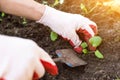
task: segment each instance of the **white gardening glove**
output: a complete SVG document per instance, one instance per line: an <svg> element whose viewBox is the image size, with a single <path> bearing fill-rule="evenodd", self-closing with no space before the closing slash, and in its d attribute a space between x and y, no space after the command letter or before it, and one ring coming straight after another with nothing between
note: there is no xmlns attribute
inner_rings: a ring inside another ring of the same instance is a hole
<svg viewBox="0 0 120 80"><path fill-rule="evenodd" d="M44 75L45 71L45 70L52 74L53 75L57 75L58 73L58 71L56 65L50 57L44 50L39 47L38 46L34 41L26 39L23 39L15 37L11 37L0 35L0 80L34 80L34 79L39 77L40 78Z"/></svg>
<svg viewBox="0 0 120 80"><path fill-rule="evenodd" d="M60 35L65 38L67 38L67 39L74 48L76 52L77 51L79 53L81 53L82 49L80 45L82 41L78 38L80 37L87 42L88 42L88 39L94 36L97 32L97 27L95 23L87 18L84 17L80 15L76 14L66 13L55 9L48 6L46 6L46 9L41 19L36 22L41 23L47 26L48 26L54 31Z"/></svg>

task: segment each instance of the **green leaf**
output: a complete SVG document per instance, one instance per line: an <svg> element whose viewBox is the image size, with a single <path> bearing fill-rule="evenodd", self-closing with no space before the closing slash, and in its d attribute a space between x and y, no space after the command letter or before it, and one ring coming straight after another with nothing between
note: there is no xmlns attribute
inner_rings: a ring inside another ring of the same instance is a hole
<svg viewBox="0 0 120 80"><path fill-rule="evenodd" d="M84 54L88 54L88 50L87 49L83 49L82 51Z"/></svg>
<svg viewBox="0 0 120 80"><path fill-rule="evenodd" d="M54 41L58 38L58 34L52 31L50 35L51 40Z"/></svg>
<svg viewBox="0 0 120 80"><path fill-rule="evenodd" d="M23 18L23 20L22 24L25 24L23 25L27 24L26 18Z"/></svg>
<svg viewBox="0 0 120 80"><path fill-rule="evenodd" d="M90 9L88 13L90 13L94 11L97 7L97 6L102 5L100 2L96 2L95 6Z"/></svg>
<svg viewBox="0 0 120 80"><path fill-rule="evenodd" d="M24 24L24 25L28 23L23 21L22 24Z"/></svg>
<svg viewBox="0 0 120 80"><path fill-rule="evenodd" d="M82 10L83 11L84 11L87 15L88 11L86 7L82 2L80 5L80 7Z"/></svg>
<svg viewBox="0 0 120 80"><path fill-rule="evenodd" d="M86 42L82 42L82 45L81 43L82 48L84 48L88 47L87 43Z"/></svg>
<svg viewBox="0 0 120 80"><path fill-rule="evenodd" d="M89 39L90 45L91 43L93 47L97 47L101 44L102 40L102 38L98 36L95 36Z"/></svg>
<svg viewBox="0 0 120 80"><path fill-rule="evenodd" d="M98 50L95 51L95 56L100 59L103 59L104 57L100 51Z"/></svg>
<svg viewBox="0 0 120 80"><path fill-rule="evenodd" d="M4 17L5 15L4 11L3 13L2 11L1 17Z"/></svg>
<svg viewBox="0 0 120 80"><path fill-rule="evenodd" d="M59 4L59 0L55 0L55 3L54 1L53 7Z"/></svg>

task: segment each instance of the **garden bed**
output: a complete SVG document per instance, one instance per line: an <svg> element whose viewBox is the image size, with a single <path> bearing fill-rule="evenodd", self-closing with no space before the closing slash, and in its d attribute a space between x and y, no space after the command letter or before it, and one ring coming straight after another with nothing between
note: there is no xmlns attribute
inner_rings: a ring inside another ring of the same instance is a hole
<svg viewBox="0 0 120 80"><path fill-rule="evenodd" d="M113 80L118 79L120 80L120 14L110 11L110 8L102 5L99 5L90 13L86 15L85 16L96 22L98 26L99 36L101 36L103 40L102 44L101 45L98 49L103 53L104 57L104 59L99 59L94 56L94 54L83 55L79 55L81 58L85 60L88 64L88 65L74 68L70 68L64 64L57 63L59 70L59 75L57 76L52 76L47 73L45 75L41 80ZM18 17L6 14L2 19L2 20L0 23L0 34L14 36L31 39L33 40L41 47L46 51L53 57L57 56L54 54L55 50L60 49L67 48L71 48L71 46L65 41L60 38L60 37L54 42L50 40L50 36L49 36L51 31L49 28L40 24L38 24L33 21L27 20L27 24L23 24L23 18ZM80 3L83 3L89 9L95 6L95 1L93 0L65 0L65 2L61 5L56 6L57 9L67 12L80 14L82 11L79 6L80 6ZM52 1L49 0L50 5L53 1L51 0ZM102 2L102 0L95 0Z"/></svg>

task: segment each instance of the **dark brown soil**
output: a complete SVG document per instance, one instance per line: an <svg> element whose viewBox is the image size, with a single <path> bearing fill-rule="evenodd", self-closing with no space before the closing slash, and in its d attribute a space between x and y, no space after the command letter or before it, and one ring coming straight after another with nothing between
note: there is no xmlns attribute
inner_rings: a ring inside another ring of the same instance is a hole
<svg viewBox="0 0 120 80"><path fill-rule="evenodd" d="M93 10L94 11L86 15L84 15L97 23L99 32L99 36L101 36L103 40L102 45L98 48L103 54L105 58L101 60L95 57L94 54L83 55L79 55L81 58L85 60L88 64L88 65L74 68L70 68L67 66L63 64L57 63L59 70L59 75L57 76L52 76L47 73L45 75L41 80L120 80L120 14L117 13L109 10L111 9L102 5L99 5L98 7ZM71 46L65 41L60 38L57 41L53 42L51 41L49 36L51 31L49 28L40 24L37 24L33 21L27 20L27 24L22 24L23 20L22 18L6 14L6 15L0 23L0 34L11 35L9 36L14 36L31 39L38 43L38 45L44 49L46 51L52 56L56 56L54 53L55 50L63 48L71 48ZM84 3L88 9L92 8L95 4L96 1L102 1L104 0L99 0L93 1L95 0L65 0L65 3L62 5L57 6L56 8L63 11L74 13L78 13L78 14L82 13L82 10L79 8L80 4L80 3ZM52 0L51 1L49 0L52 4Z"/></svg>

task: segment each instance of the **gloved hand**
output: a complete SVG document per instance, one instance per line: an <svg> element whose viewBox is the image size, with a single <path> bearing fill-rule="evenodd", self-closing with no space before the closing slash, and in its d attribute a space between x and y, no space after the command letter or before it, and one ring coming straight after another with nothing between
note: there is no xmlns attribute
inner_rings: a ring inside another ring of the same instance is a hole
<svg viewBox="0 0 120 80"><path fill-rule="evenodd" d="M77 52L80 53L82 52L82 47L79 45L83 42L79 39L79 36L83 36L84 40L88 42L88 40L89 38L94 36L97 32L97 26L93 21L89 20L89 19L77 14L66 13L55 9L48 6L46 6L46 9L41 19L36 22L41 23L48 26L54 31L63 37L67 39Z"/></svg>
<svg viewBox="0 0 120 80"><path fill-rule="evenodd" d="M11 37L0 35L0 80L33 80L38 77L40 78L44 75L45 71L45 70L49 72L49 73L53 75L57 75L58 73L58 71L56 65L50 57L44 50L39 47L38 46L34 41L26 39L23 39L15 37ZM33 78L34 76L34 79Z"/></svg>

